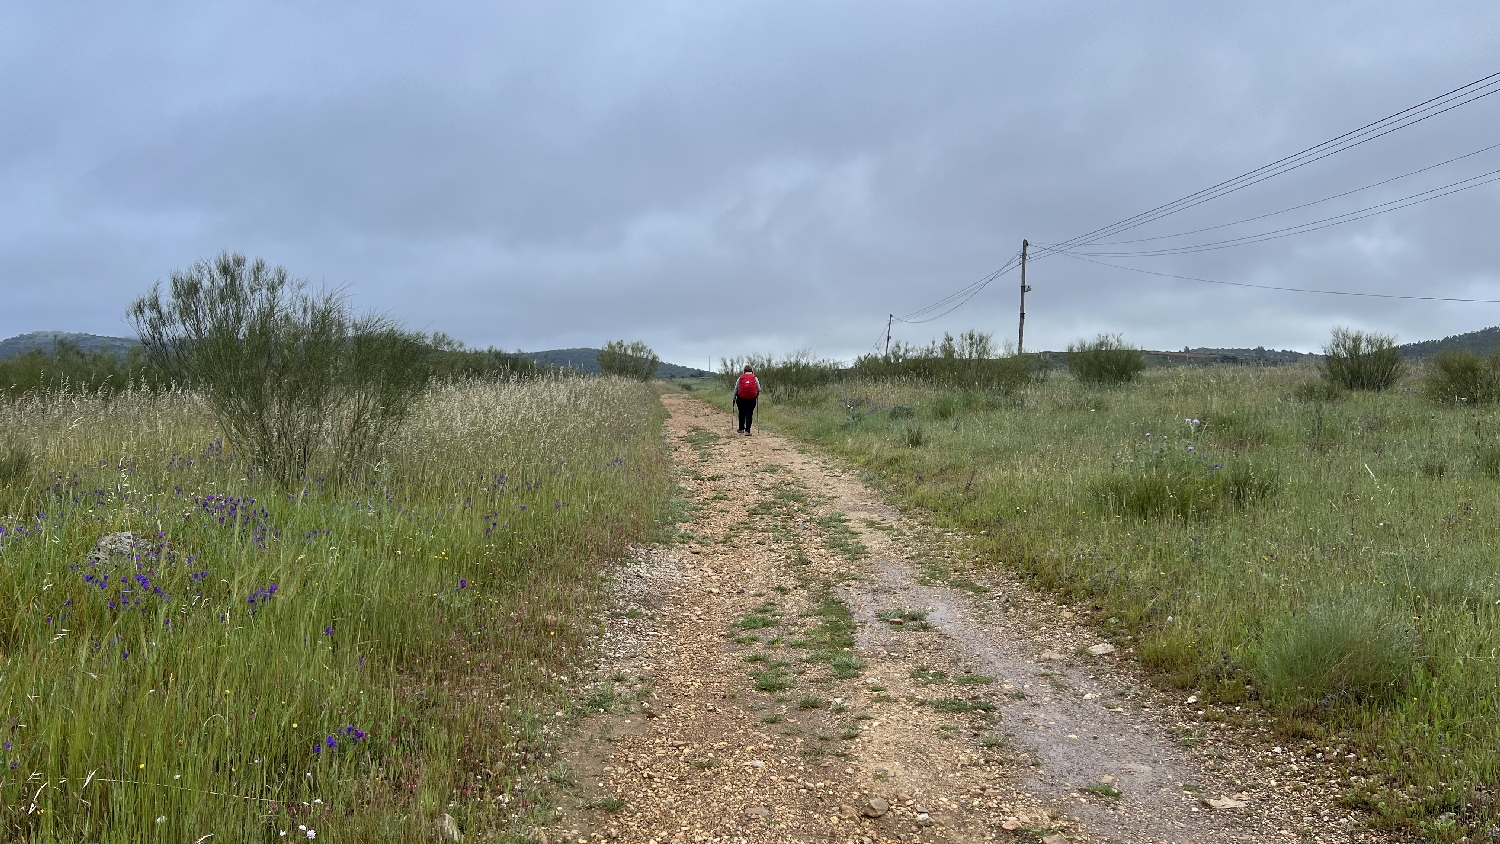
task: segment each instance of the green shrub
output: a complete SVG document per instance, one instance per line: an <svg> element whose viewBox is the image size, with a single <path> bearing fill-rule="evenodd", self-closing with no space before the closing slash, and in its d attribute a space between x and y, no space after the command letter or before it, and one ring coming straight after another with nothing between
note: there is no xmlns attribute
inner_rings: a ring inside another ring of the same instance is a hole
<svg viewBox="0 0 1500 844"><path fill-rule="evenodd" d="M968 330L955 339L951 334L922 348L897 342L883 355L863 355L847 368L834 361L816 359L805 349L779 359L771 355L722 358L717 376L724 390L731 389L746 364L760 377L763 393L779 399L795 400L827 386L850 379L869 381L905 381L965 391L1008 394L1046 374L1046 360L1032 355L998 355L990 334Z"/></svg>
<svg viewBox="0 0 1500 844"><path fill-rule="evenodd" d="M598 355L598 363L603 374L620 376L642 381L649 381L655 378L660 362L659 357L651 348L641 341L626 342L622 340L608 341Z"/></svg>
<svg viewBox="0 0 1500 844"><path fill-rule="evenodd" d="M1069 345L1066 357L1067 368L1080 382L1093 385L1118 385L1134 381L1145 368L1144 352L1136 348L1126 345L1120 335L1108 335L1102 334L1092 341L1079 340Z"/></svg>
<svg viewBox="0 0 1500 844"><path fill-rule="evenodd" d="M905 428L900 439L904 445L911 448L919 448L926 444L928 440L925 430L921 425L909 424Z"/></svg>
<svg viewBox="0 0 1500 844"><path fill-rule="evenodd" d="M1406 599L1413 615L1423 615L1437 608L1454 608L1484 612L1494 605L1500 596L1500 580L1484 561L1474 565L1436 565L1432 559L1405 560L1400 566L1388 563L1383 569L1382 579L1390 584L1405 586Z"/></svg>
<svg viewBox="0 0 1500 844"><path fill-rule="evenodd" d="M843 373L836 362L814 359L808 350L800 350L779 359L769 355L722 359L718 378L726 390L732 390L745 366L751 366L761 385L761 393L778 399L791 400L842 379Z"/></svg>
<svg viewBox="0 0 1500 844"><path fill-rule="evenodd" d="M1183 452L1174 452L1163 449L1139 460L1127 461L1124 471L1109 475L1095 485L1095 496L1110 512L1120 512L1139 519L1192 519L1206 517L1230 508L1245 508L1270 498L1280 489L1279 473L1256 468L1245 461L1226 466Z"/></svg>
<svg viewBox="0 0 1500 844"><path fill-rule="evenodd" d="M1443 351L1433 359L1423 380L1423 392L1432 400L1444 403L1468 403L1473 404L1490 403L1500 398L1500 354L1483 357L1470 350Z"/></svg>
<svg viewBox="0 0 1500 844"><path fill-rule="evenodd" d="M1257 448L1276 441L1276 432L1268 425L1247 413L1230 411L1215 414L1204 422L1205 434L1220 446L1246 449Z"/></svg>
<svg viewBox="0 0 1500 844"><path fill-rule="evenodd" d="M284 269L226 252L170 276L170 292L164 296L159 284L132 304L129 315L151 363L171 379L202 394L230 438L254 466L286 486L305 479L314 458L326 451L337 475L347 478L367 467L376 449L411 412L427 383L427 347L422 338L379 316L354 317L339 292L305 293L305 282L291 280Z"/></svg>
<svg viewBox="0 0 1500 844"><path fill-rule="evenodd" d="M1477 455L1477 465L1481 474L1491 478L1500 479L1500 446L1488 446L1479 448Z"/></svg>
<svg viewBox="0 0 1500 844"><path fill-rule="evenodd" d="M1320 379L1298 383L1291 394L1297 400L1312 404L1340 403L1345 398L1346 392L1340 385L1330 380Z"/></svg>
<svg viewBox="0 0 1500 844"><path fill-rule="evenodd" d="M953 418L959 412L960 408L958 397L950 394L939 397L932 405L931 412L934 418L940 420L945 420Z"/></svg>
<svg viewBox="0 0 1500 844"><path fill-rule="evenodd" d="M1002 355L997 352L992 337L988 333L972 330L961 333L957 339L947 333L942 340L921 348L898 342L883 355L866 355L858 358L850 369L851 374L871 380L903 380L963 390L974 390L1008 394L1037 379L1045 372L1045 361L1034 355Z"/></svg>
<svg viewBox="0 0 1500 844"><path fill-rule="evenodd" d="M566 374L569 370L544 367L534 360L519 353L507 353L491 347L483 350L467 348L463 343L441 332L435 332L428 341L427 368L430 378L449 382L473 379L532 378L547 372Z"/></svg>
<svg viewBox="0 0 1500 844"><path fill-rule="evenodd" d="M1340 327L1334 329L1331 340L1324 348L1324 378L1346 389L1355 390L1381 391L1392 387L1405 371L1405 362L1396 344L1396 337L1389 335L1356 331Z"/></svg>
<svg viewBox="0 0 1500 844"><path fill-rule="evenodd" d="M0 361L0 392L16 395L32 392L56 392L65 390L110 393L131 387L154 389L165 385L161 373L150 366L141 348L134 348L122 355L107 351L87 352L67 338L56 338L51 350L35 349Z"/></svg>
<svg viewBox="0 0 1500 844"><path fill-rule="evenodd" d="M1334 600L1313 604L1300 613L1285 616L1267 632L1260 651L1259 682L1266 700L1285 714L1306 714L1352 704L1377 704L1395 699L1410 681L1418 656L1418 634L1410 620L1375 595L1346 595Z"/></svg>

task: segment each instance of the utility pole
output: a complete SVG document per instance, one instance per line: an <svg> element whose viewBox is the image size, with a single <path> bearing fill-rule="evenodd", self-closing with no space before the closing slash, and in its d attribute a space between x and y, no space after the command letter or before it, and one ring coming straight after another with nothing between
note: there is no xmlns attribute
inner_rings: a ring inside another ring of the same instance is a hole
<svg viewBox="0 0 1500 844"><path fill-rule="evenodd" d="M891 332L894 316L893 314L890 314L888 320L887 332L885 340L885 356L889 357L889 349L891 338Z"/></svg>
<svg viewBox="0 0 1500 844"><path fill-rule="evenodd" d="M1027 254L1029 245L1027 240L1023 239L1020 266L1021 273L1020 280L1020 302L1017 355L1024 353L1025 294L1032 289L1026 284L1026 272Z"/></svg>

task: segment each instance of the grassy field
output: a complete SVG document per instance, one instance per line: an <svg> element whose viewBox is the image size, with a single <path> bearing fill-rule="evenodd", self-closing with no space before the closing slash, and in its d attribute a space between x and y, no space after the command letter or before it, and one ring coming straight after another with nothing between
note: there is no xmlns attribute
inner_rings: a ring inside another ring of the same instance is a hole
<svg viewBox="0 0 1500 844"><path fill-rule="evenodd" d="M593 634L588 608L599 596L601 564L649 535L670 489L658 398L650 386L611 379L544 380L434 387L389 454L357 484L340 488L318 476L291 492L248 476L196 398L179 393L25 397L0 404L0 839L37 842L260 841L319 838L341 842L428 840L448 814L469 840L501 840L542 813L552 717ZM132 555L88 561L96 540L122 530L145 538Z"/></svg>
<svg viewBox="0 0 1500 844"><path fill-rule="evenodd" d="M1165 682L1225 704L1261 704L1285 737L1338 744L1368 760L1367 777L1345 799L1370 809L1381 822L1422 830L1433 840L1494 837L1500 814L1500 560L1494 551L1500 541L1500 414L1492 407L1435 406L1411 380L1386 393L1331 396L1317 388L1315 370L1289 367L1150 371L1140 384L1095 390L1058 375L1009 395L945 391L891 382L845 382L802 393L790 401L763 400L758 416L768 425L847 457L900 501L968 534L984 563L1016 570L1079 605L1107 639L1134 647L1145 668Z"/></svg>

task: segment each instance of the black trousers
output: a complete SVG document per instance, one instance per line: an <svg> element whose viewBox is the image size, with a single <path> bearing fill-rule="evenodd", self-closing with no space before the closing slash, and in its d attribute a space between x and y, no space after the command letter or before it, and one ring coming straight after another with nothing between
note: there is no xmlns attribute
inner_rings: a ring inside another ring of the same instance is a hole
<svg viewBox="0 0 1500 844"><path fill-rule="evenodd" d="M754 410L757 402L757 398L742 398L736 397L735 400L738 406L739 431L746 432L750 432Z"/></svg>

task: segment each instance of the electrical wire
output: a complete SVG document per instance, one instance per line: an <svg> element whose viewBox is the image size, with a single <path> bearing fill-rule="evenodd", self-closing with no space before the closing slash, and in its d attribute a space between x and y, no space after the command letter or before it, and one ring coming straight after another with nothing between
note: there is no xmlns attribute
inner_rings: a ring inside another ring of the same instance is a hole
<svg viewBox="0 0 1500 844"><path fill-rule="evenodd" d="M1105 267L1168 278L1209 284L1288 292L1358 297L1403 300L1486 304L1500 304L1500 299L1489 299L1431 296L1374 293L1370 292L1324 290L1217 280L1156 271L1135 267L1114 264L1067 252L1057 252L1068 257Z"/></svg>
<svg viewBox="0 0 1500 844"><path fill-rule="evenodd" d="M1019 265L1020 255L1019 250L998 270L954 293L913 312L895 318L896 322L907 324L920 324L934 321L950 313L965 304L995 280L1004 275Z"/></svg>
<svg viewBox="0 0 1500 844"><path fill-rule="evenodd" d="M1297 292L1423 300L1487 303L1491 300L1386 295L1339 291L1328 291L1216 281L1109 264L1084 255L1123 257L1127 255L1171 255L1268 240L1364 218L1347 214L1284 229L1209 244L1125 253L1076 253L1076 249L1089 246L1120 245L1202 232L1239 224L1230 223L1162 237L1111 243L1105 239L1271 179L1500 92L1500 72L1496 72L1303 150L1178 199L1056 244L1040 245L1037 260L1059 254L1092 263L1159 276L1217 284ZM968 302L991 283L1019 265L1018 252L999 269L981 279L922 308L893 320L906 324L922 324L942 318ZM1498 144L1364 187L1238 222L1248 222L1324 202L1384 184L1494 149ZM1449 194L1444 193L1363 215L1370 216ZM1400 203L1426 195L1429 191L1392 202ZM1440 191L1465 183L1461 182L1433 190ZM1448 192L1468 189L1476 184Z"/></svg>
<svg viewBox="0 0 1500 844"><path fill-rule="evenodd" d="M897 322L912 320L944 307L950 303L961 298L970 298L974 292L981 290L1019 259L1019 252L1016 252L1001 269L971 284L920 309L896 318Z"/></svg>
<svg viewBox="0 0 1500 844"><path fill-rule="evenodd" d="M1373 206L1322 219L1260 233L1220 241L1151 250L1113 251L1085 251L1058 249L1051 245L1038 245L1047 250L1094 257L1150 257L1198 253L1270 241L1357 221L1417 205L1489 184L1500 180L1500 168L1483 174Z"/></svg>
<svg viewBox="0 0 1500 844"><path fill-rule="evenodd" d="M1109 225L1058 243L1064 248L1087 245L1235 192L1355 147L1481 99L1500 91L1500 72L1496 72L1348 132L1225 181Z"/></svg>
<svg viewBox="0 0 1500 844"><path fill-rule="evenodd" d="M1279 210L1242 219L1237 221L1165 235L1118 241L1096 241L1088 244L1092 246L1118 246L1164 240L1221 229L1272 217L1309 207L1395 182L1400 180L1499 148L1500 142L1468 153L1397 176L1358 188Z"/></svg>

